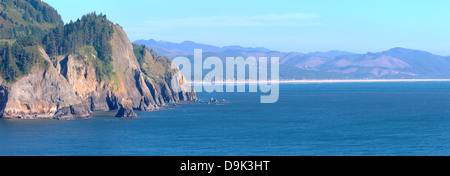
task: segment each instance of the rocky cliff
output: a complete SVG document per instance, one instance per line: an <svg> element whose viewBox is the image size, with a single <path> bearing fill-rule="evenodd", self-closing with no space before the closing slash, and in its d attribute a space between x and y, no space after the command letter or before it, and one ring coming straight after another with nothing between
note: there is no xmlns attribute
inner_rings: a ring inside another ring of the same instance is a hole
<svg viewBox="0 0 450 176"><path fill-rule="evenodd" d="M126 34L120 26L114 24L112 36L109 41L111 48L111 65L101 65L99 54L94 46L86 45L69 54L61 54L50 57L42 46L37 46L40 57L44 59L48 66L44 68L36 66L27 74L18 78L17 81L11 82L4 81L0 77L0 117L8 119L16 118L21 119L37 119L44 118L63 119L86 118L94 111L114 111L119 110L118 117L136 117L134 110L147 111L157 110L171 103L177 103L185 101L196 101L196 94L186 82L185 78L180 74L179 70L170 68L171 63L170 59L157 56L144 47L131 44ZM111 70L105 75L99 74L100 67L106 67Z"/></svg>

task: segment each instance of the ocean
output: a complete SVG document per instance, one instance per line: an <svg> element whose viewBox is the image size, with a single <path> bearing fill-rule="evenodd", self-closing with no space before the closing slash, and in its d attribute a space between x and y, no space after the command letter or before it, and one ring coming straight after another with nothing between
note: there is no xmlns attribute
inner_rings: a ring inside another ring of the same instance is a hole
<svg viewBox="0 0 450 176"><path fill-rule="evenodd" d="M0 155L79 156L198 156L364 156L389 156L450 155L450 82L394 82L384 83L319 83L297 84L280 84L280 98L276 104L260 104L260 93L198 93L198 97L203 100L214 98L220 100L224 99L230 103L214 104L203 103L181 104L170 109L152 112L137 112L139 119L120 119L114 117L115 112L98 112L88 119L80 119L64 121L52 120L0 120Z"/></svg>

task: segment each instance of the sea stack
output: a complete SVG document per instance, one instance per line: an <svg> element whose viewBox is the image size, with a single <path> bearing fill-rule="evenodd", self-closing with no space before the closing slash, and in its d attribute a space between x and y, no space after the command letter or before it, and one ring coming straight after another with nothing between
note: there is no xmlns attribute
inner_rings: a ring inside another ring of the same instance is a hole
<svg viewBox="0 0 450 176"><path fill-rule="evenodd" d="M137 114L133 111L132 107L132 103L131 100L123 100L123 101L120 106L120 108L117 114L116 113L116 117L125 118L137 118Z"/></svg>

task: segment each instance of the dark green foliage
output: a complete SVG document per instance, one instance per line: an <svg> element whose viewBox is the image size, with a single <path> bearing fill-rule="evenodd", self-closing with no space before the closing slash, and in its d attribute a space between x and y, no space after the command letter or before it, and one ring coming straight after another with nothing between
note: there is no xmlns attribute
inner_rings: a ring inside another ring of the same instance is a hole
<svg viewBox="0 0 450 176"><path fill-rule="evenodd" d="M45 3L40 0L24 0L27 2L37 11L34 11L29 5L25 3L24 4L22 0L15 0L17 6L21 7L21 5L19 5L19 3L23 5L23 9L24 9L29 13L26 13L31 19L41 23L43 22L52 23L50 24L57 23L62 24L62 21L60 16L56 10L52 7Z"/></svg>
<svg viewBox="0 0 450 176"><path fill-rule="evenodd" d="M104 78L104 76L108 76L113 72L110 66L112 61L111 57L112 53L112 49L110 41L114 32L113 24L102 14L98 15L94 12L83 16L83 17L75 22L71 21L63 27L57 27L50 31L48 35L44 37L43 43L47 53L50 57L68 54L76 54L78 50L86 46L93 46L100 61L93 61L96 66L97 74L97 78Z"/></svg>
<svg viewBox="0 0 450 176"><path fill-rule="evenodd" d="M42 40L51 28L64 25L57 11L41 0L1 0L0 5L0 19L2 22L0 26L0 39L10 39L0 43L0 76L8 82L14 82L20 77L29 73L34 66L38 66L42 68L47 68L48 64L41 56L37 48L41 43Z"/></svg>
<svg viewBox="0 0 450 176"><path fill-rule="evenodd" d="M143 60L144 59L145 49L146 48L145 45L142 45L132 44L133 46L133 50L136 57L139 62Z"/></svg>
<svg viewBox="0 0 450 176"><path fill-rule="evenodd" d="M55 23L59 24L63 24L63 23L60 16L57 11L46 3L41 1L42 0L2 0L0 5L4 7L12 7L20 9L24 10L23 11L22 17L24 21L29 22L46 23L55 24ZM6 20L8 20L14 23L11 18L8 18L7 13L3 12L0 15L2 17Z"/></svg>
<svg viewBox="0 0 450 176"><path fill-rule="evenodd" d="M15 82L17 78L30 72L33 66L36 65L46 68L51 63L47 63L41 56L37 49L39 45L42 45L47 53L51 58L61 55L74 54L78 54L79 50L87 46L92 46L98 59L91 58L90 62L96 69L97 77L100 81L109 79L113 69L112 62L112 49L110 41L114 32L113 24L102 14L98 15L94 12L86 15L74 22L72 21L64 26L61 18L57 11L41 0L1 0L0 5L0 39L7 39L5 44L0 43L0 52L1 56L0 65L0 75L9 82Z"/></svg>
<svg viewBox="0 0 450 176"><path fill-rule="evenodd" d="M16 42L12 44L6 43L0 45L0 64L1 62L0 71L0 75L8 82L12 82L16 81L18 77L28 74L35 65L39 65L42 66L46 65L45 61L36 53L32 51L26 50L23 46Z"/></svg>
<svg viewBox="0 0 450 176"><path fill-rule="evenodd" d="M39 39L33 36L28 36L26 37L22 37L18 39L17 38L17 43L24 47L33 46L39 45L40 43Z"/></svg>
<svg viewBox="0 0 450 176"><path fill-rule="evenodd" d="M35 26L26 26L20 25L22 26L10 28L12 27L5 28L7 27L1 28L0 26L0 39L18 39L22 37L33 36L37 38L43 38L47 32L47 31Z"/></svg>
<svg viewBox="0 0 450 176"><path fill-rule="evenodd" d="M113 24L107 20L105 16L101 14L97 16L94 12L84 16L80 19L75 22L71 22L67 24L63 27L57 27L54 29L44 38L43 43L46 47L47 53L51 56L61 55L68 54L73 54L77 52L77 50L87 45L93 46L98 53L98 57L103 60L108 59L110 56L112 51L111 46L109 42L111 38L114 31L113 28Z"/></svg>
<svg viewBox="0 0 450 176"><path fill-rule="evenodd" d="M145 49L146 49L145 45L141 45L133 44L132 43L133 47L134 54L140 65L142 67L143 63L144 65L145 59L144 61ZM142 69L142 72L146 75L150 75L148 74L146 69Z"/></svg>
<svg viewBox="0 0 450 176"><path fill-rule="evenodd" d="M17 39L22 37L33 36L37 38L41 39L45 36L49 29L58 26L62 26L63 24L60 16L55 9L40 0L2 0L0 4L3 10L0 12L0 16L5 22L1 24L0 29L0 39Z"/></svg>
<svg viewBox="0 0 450 176"><path fill-rule="evenodd" d="M8 43L5 43L4 46L1 46L0 51L1 60L0 61L2 64L0 68L1 74L4 79L9 82L14 81L18 75L19 70L17 66L16 60L17 59L13 58L13 55L11 47Z"/></svg>

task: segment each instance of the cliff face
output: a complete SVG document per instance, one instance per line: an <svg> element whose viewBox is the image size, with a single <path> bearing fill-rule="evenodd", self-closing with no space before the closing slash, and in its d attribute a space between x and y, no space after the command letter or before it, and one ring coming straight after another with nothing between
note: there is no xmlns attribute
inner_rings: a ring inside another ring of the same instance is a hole
<svg viewBox="0 0 450 176"><path fill-rule="evenodd" d="M36 119L43 118L68 119L89 117L93 111L105 111L120 110L118 116L123 117L135 117L133 110L149 111L156 110L170 103L176 103L184 101L196 101L196 96L178 70L173 70L168 67L171 63L169 59L156 56L145 48L143 56L139 61L136 57L133 46L120 26L114 24L114 32L110 41L112 52L112 73L108 75L110 79L99 79L96 69L95 60L99 59L92 46L85 46L74 54L63 55L51 58L45 53L44 49L40 48L42 57L49 63L48 69L35 68L28 74L20 78L15 83L5 83L0 77L0 113L2 118ZM180 92L174 91L174 87L179 88ZM140 68L145 65L145 69Z"/></svg>

